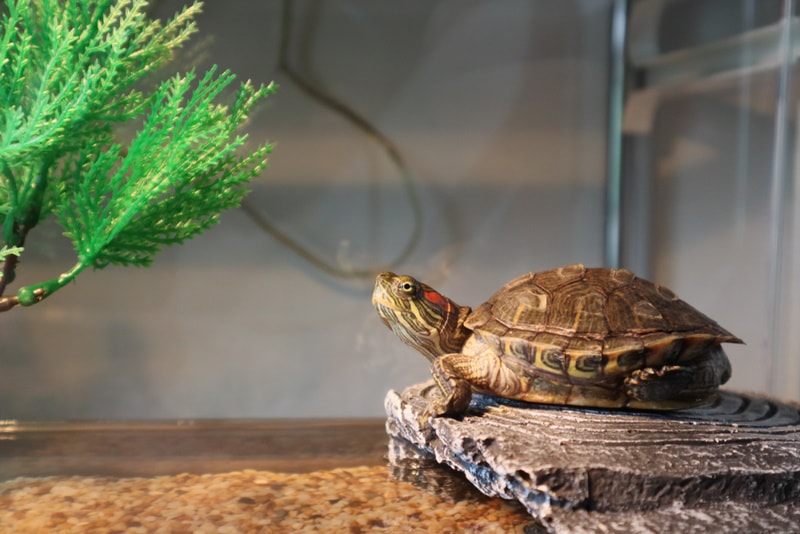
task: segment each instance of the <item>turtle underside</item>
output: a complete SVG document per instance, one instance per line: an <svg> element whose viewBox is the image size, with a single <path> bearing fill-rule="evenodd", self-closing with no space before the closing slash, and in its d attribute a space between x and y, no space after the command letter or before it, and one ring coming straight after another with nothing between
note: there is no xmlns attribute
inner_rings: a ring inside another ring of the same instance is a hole
<svg viewBox="0 0 800 534"><path fill-rule="evenodd" d="M475 334L465 343L462 354L477 356L499 356L505 369L510 370L519 382L512 393L486 390L492 393L534 402L611 407L634 407L656 409L671 409L702 403L713 397L719 385L727 381L731 375L730 364L720 344L724 342L738 343L742 341L678 297L668 289L638 277L628 270L587 268L579 264L521 276L508 283L486 302L475 309L463 324Z"/></svg>

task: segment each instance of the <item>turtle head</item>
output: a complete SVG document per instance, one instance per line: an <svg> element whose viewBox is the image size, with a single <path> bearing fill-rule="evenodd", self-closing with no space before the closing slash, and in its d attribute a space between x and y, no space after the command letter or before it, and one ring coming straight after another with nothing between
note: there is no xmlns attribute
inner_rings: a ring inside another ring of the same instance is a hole
<svg viewBox="0 0 800 534"><path fill-rule="evenodd" d="M377 276L372 301L381 320L406 343L420 352L430 361L441 355L460 352L465 341L471 332L462 324L472 309L458 305L429 286L409 276L385 272Z"/></svg>

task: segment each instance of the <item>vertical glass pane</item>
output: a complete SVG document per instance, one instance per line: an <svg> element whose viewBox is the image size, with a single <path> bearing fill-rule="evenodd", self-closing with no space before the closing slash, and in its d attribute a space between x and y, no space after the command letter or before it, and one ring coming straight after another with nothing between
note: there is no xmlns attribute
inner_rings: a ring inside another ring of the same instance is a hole
<svg viewBox="0 0 800 534"><path fill-rule="evenodd" d="M783 377L791 366L797 384L796 343L793 356L785 342L793 327L785 322L792 239L787 235L797 231L786 224L791 210L796 115L795 22L783 11L789 2L718 1L695 2L636 2L639 20L649 20L651 33L641 32L635 62L641 84L632 92L630 112L649 119L642 122L628 116L629 124L637 123L634 144L641 155L625 173L646 181L647 209L635 208L638 219L649 231L645 256L653 278L663 282L746 341L748 345L728 347L735 372L730 387L773 393L796 399L799 391Z"/></svg>

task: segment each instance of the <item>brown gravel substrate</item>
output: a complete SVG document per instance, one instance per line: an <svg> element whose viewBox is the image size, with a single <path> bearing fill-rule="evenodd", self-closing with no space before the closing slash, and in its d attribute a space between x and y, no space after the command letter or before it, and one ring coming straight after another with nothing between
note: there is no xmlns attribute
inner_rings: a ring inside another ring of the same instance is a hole
<svg viewBox="0 0 800 534"><path fill-rule="evenodd" d="M457 498L423 489L392 477L385 466L338 469L301 474L292 474L250 470L222 474L161 476L152 478L75 477L19 478L0 483L0 532L162 532L223 533L246 532L334 532L355 533L378 532L459 532L514 533L537 532L535 525L520 505L475 494L461 495Z"/></svg>

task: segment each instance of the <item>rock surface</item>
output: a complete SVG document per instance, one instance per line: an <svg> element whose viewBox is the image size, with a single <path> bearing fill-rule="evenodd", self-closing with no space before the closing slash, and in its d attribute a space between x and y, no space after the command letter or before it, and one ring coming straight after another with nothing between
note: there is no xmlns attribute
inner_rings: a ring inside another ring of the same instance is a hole
<svg viewBox="0 0 800 534"><path fill-rule="evenodd" d="M548 532L659 532L794 531L800 528L800 412L798 407L754 396L723 391L716 404L673 412L614 411L528 404L477 394L463 420L436 418L426 427L419 420L429 400L440 393L432 382L409 387L400 394L392 390L386 395L387 431L391 436L409 443L414 447L392 447L395 455L417 454L434 456L436 460L463 472L472 483L487 495L519 500Z"/></svg>

